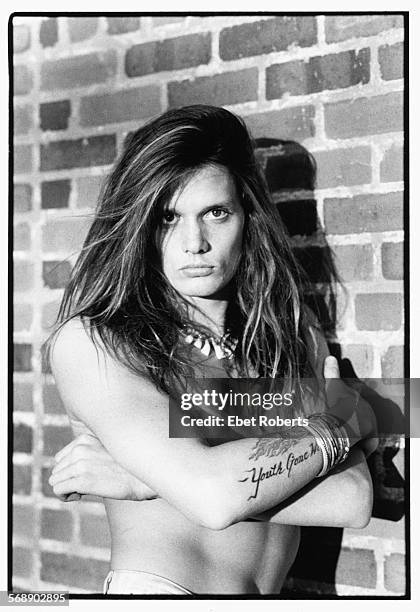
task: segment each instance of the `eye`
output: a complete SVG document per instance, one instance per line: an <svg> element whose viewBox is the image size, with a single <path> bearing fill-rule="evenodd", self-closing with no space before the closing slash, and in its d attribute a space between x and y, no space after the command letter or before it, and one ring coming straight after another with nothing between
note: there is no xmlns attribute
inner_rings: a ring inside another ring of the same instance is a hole
<svg viewBox="0 0 420 612"><path fill-rule="evenodd" d="M176 218L174 211L170 210L168 210L163 213L162 220L165 225L173 225Z"/></svg>
<svg viewBox="0 0 420 612"><path fill-rule="evenodd" d="M226 218L230 214L228 210L224 208L218 207L217 207L208 211L205 216L210 215L210 218L217 219L222 219Z"/></svg>

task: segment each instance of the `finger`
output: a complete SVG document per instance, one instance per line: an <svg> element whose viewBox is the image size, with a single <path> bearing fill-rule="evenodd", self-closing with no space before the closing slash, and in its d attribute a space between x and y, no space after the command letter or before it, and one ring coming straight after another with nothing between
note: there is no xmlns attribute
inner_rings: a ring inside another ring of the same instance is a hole
<svg viewBox="0 0 420 612"><path fill-rule="evenodd" d="M71 492L73 493L67 494L58 495L61 501L65 502L78 501L80 500L82 496L81 494L76 492Z"/></svg>
<svg viewBox="0 0 420 612"><path fill-rule="evenodd" d="M337 359L334 356L330 355L325 358L324 363L324 378L329 379L340 378L340 373Z"/></svg>
<svg viewBox="0 0 420 612"><path fill-rule="evenodd" d="M67 496L75 493L79 494L87 493L86 486L83 482L83 479L79 477L74 477L68 479L53 486L53 491L56 496Z"/></svg>
<svg viewBox="0 0 420 612"><path fill-rule="evenodd" d="M103 459L103 453L101 453L91 447L85 445L80 444L73 447L70 452L63 456L52 468L51 474L56 474L61 470L80 461L84 460L90 463L97 461L101 458Z"/></svg>
<svg viewBox="0 0 420 612"><path fill-rule="evenodd" d="M73 477L79 477L80 475L81 466L76 461L65 466L60 469L53 472L50 476L48 480L49 484L52 486Z"/></svg>
<svg viewBox="0 0 420 612"><path fill-rule="evenodd" d="M79 444L80 444L80 439L79 441L80 436L78 436L68 444L55 454L54 459L57 463L59 461L68 455L73 449L75 447Z"/></svg>
<svg viewBox="0 0 420 612"><path fill-rule="evenodd" d="M69 454L75 447L82 444L85 445L96 446L101 444L100 440L96 436L89 434L84 433L79 435L73 440L59 451L54 457L55 460L58 461Z"/></svg>
<svg viewBox="0 0 420 612"><path fill-rule="evenodd" d="M370 437L372 438L367 438L363 440L362 448L363 448L366 458L370 456L372 453L376 451L378 447L379 441L378 437Z"/></svg>

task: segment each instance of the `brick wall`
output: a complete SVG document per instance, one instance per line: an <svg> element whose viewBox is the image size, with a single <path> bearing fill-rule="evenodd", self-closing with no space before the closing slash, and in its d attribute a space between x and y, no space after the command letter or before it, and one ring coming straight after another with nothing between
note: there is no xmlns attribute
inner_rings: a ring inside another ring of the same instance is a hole
<svg viewBox="0 0 420 612"><path fill-rule="evenodd" d="M14 588L69 589L73 592L100 592L109 561L109 534L100 499L88 497L78 504L63 504L54 497L47 482L53 454L72 438L69 426L50 374L42 371L39 348L55 315L62 291L86 232L99 187L129 131L168 108L193 103L223 105L245 117L255 137L261 139L260 156L273 190L282 191L273 168L285 149L266 139L289 139L298 142L313 154L318 164L316 200L318 218L333 249L349 294L345 301L342 295L338 341L343 355L350 358L359 377L402 376L403 358L403 108L403 17L392 15L340 16L320 15L293 17L140 17L14 18L14 120L15 137L14 246L15 284L14 422L15 426L13 543ZM403 519L395 523L375 518L364 531L344 530L334 583L339 594L399 594L405 592ZM317 248L320 232L295 238L297 248ZM311 575L293 582L301 590L323 591ZM402 472L402 449L393 460Z"/></svg>

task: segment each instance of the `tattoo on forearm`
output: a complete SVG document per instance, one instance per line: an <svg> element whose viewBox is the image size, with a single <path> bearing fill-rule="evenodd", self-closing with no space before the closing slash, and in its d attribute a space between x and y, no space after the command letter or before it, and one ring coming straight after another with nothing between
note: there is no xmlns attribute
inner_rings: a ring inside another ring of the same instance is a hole
<svg viewBox="0 0 420 612"><path fill-rule="evenodd" d="M257 498L261 482L267 479L285 474L290 478L296 466L307 461L311 457L319 450L316 442L311 442L307 450L297 456L292 451L288 453L285 461L281 460L275 463L266 471L261 466L259 469L254 467L246 471L248 475L238 482L252 482L255 486L252 494L248 497L247 501ZM276 442L278 446L274 447L266 448L266 452L259 452L258 457L264 454L267 456L275 456L279 454L283 454L290 448L296 444L297 440L281 440L281 441L269 439L272 442ZM266 439L262 439L257 442L256 447ZM254 453L249 457L254 459ZM283 446L286 441L288 444Z"/></svg>
<svg viewBox="0 0 420 612"><path fill-rule="evenodd" d="M283 439L285 438L264 438L258 439L248 459L254 459L255 461L261 456L271 457L283 454L300 441L308 433L304 430L295 434L293 438Z"/></svg>

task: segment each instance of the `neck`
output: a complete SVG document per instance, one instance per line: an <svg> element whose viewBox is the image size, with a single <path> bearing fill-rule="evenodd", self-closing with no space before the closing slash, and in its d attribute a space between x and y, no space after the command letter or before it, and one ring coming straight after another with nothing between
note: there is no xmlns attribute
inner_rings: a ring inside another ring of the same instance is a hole
<svg viewBox="0 0 420 612"><path fill-rule="evenodd" d="M196 323L208 327L213 334L221 336L225 333L225 317L228 304L228 300L220 300L196 297L190 297L188 299L192 306L188 310L188 315L192 324Z"/></svg>

